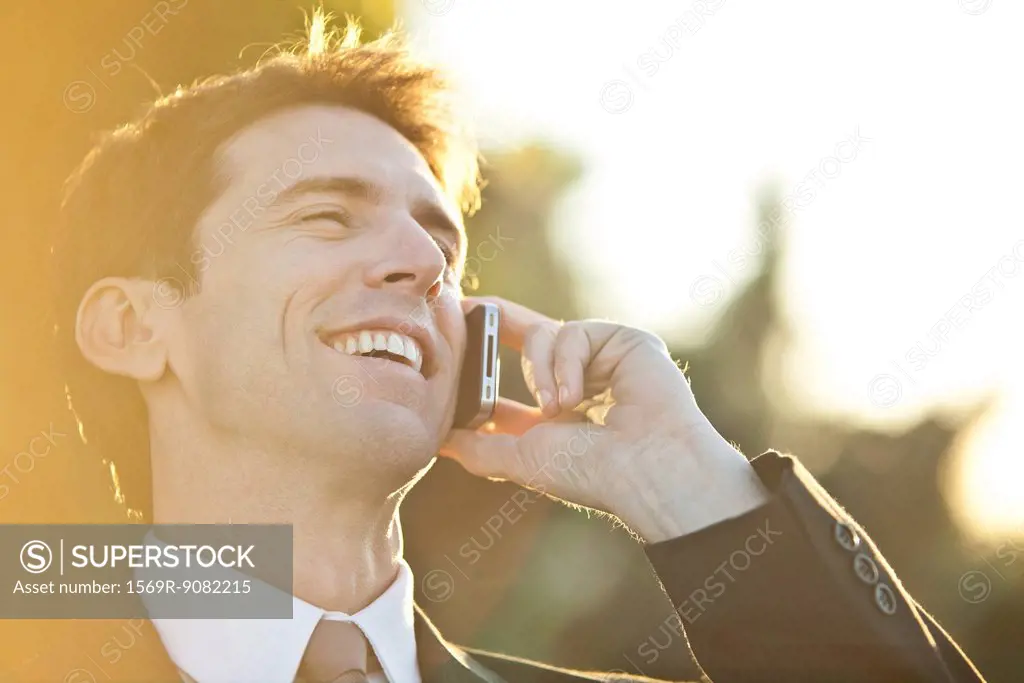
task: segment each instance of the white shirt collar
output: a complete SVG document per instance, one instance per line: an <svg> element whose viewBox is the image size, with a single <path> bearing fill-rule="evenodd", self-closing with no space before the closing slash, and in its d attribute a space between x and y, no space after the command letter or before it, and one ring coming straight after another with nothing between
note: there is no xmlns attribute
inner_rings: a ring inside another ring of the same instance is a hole
<svg viewBox="0 0 1024 683"><path fill-rule="evenodd" d="M389 681L393 683L421 683L418 666L414 624L413 593L414 584L411 569L404 560L400 560L397 579L377 599L355 614L326 611L294 596L292 619L151 619L173 663L199 683L293 683L300 663L313 631L321 619L349 621L358 625L367 638Z"/></svg>

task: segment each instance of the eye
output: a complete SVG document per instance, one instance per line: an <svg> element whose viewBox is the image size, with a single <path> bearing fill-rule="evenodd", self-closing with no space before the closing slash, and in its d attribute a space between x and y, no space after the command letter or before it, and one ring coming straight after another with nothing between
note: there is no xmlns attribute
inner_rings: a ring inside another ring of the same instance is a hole
<svg viewBox="0 0 1024 683"><path fill-rule="evenodd" d="M435 242L444 255L447 265L450 269L454 269L457 259L454 249L450 246L441 240L435 238Z"/></svg>

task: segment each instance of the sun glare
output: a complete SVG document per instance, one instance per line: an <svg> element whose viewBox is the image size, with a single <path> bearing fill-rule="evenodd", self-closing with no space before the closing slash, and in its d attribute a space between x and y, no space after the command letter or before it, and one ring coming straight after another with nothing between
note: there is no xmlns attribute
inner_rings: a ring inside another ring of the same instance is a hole
<svg viewBox="0 0 1024 683"><path fill-rule="evenodd" d="M1020 447L1020 429L1024 419L1024 397L1018 394L1001 403L966 435L951 466L951 476L946 477L947 494L954 503L954 514L961 526L970 534L980 540L991 540L1024 533L1024 455Z"/></svg>

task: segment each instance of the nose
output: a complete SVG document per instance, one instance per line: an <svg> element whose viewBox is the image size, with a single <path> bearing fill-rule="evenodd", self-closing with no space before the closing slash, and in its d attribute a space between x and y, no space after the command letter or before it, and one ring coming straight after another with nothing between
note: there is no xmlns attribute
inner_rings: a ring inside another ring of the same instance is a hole
<svg viewBox="0 0 1024 683"><path fill-rule="evenodd" d="M428 299L435 297L440 291L447 267L445 255L434 239L422 226L409 216L391 222L389 229L381 231L382 243L372 263L365 271L366 284L374 288L399 290Z"/></svg>

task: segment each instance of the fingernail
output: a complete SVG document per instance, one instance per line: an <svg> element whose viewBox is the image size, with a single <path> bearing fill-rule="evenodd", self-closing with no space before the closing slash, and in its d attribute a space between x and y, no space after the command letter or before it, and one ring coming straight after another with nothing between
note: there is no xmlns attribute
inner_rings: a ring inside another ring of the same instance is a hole
<svg viewBox="0 0 1024 683"><path fill-rule="evenodd" d="M552 398L551 394L546 390L539 390L538 393L537 398L539 406L543 409L551 402Z"/></svg>
<svg viewBox="0 0 1024 683"><path fill-rule="evenodd" d="M564 404L568 402L569 396L569 390L567 386L563 385L559 389L559 399L563 406L563 407L567 407Z"/></svg>

